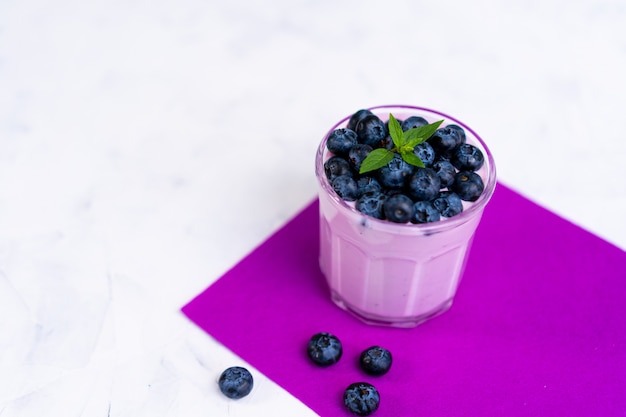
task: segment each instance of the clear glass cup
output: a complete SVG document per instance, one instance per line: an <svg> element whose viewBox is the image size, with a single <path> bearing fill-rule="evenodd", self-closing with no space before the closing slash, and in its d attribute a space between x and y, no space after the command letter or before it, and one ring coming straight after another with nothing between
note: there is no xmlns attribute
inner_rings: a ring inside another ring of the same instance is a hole
<svg viewBox="0 0 626 417"><path fill-rule="evenodd" d="M496 172L492 154L478 135L461 121L437 111L414 106L393 105L369 108L386 122L391 112L398 120L414 115L422 116L431 123L443 119L442 127L449 124L457 124L465 130L467 142L476 146L484 153L485 161L478 174L482 177L485 187L481 196L473 203L463 202L464 210L458 215L435 222L422 224L398 224L364 215L335 193L324 173L324 163L330 154L325 147L328 135L337 128L346 126L350 116L346 117L330 129L320 144L316 156L316 174L319 186L320 244L319 264L329 286L332 299L336 304L368 324L401 327L413 327L446 311L451 305L461 278L474 234L486 205L492 196L496 183Z"/></svg>

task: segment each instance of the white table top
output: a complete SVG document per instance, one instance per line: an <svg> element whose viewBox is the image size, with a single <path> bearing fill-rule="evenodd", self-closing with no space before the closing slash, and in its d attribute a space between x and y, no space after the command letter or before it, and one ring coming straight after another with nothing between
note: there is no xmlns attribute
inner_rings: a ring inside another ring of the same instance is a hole
<svg viewBox="0 0 626 417"><path fill-rule="evenodd" d="M217 390L216 379L225 367L246 363L191 324L179 309L316 197L313 156L320 138L335 121L360 108L383 104L412 104L439 109L468 123L490 146L497 161L500 180L539 203L626 250L626 135L623 122L626 105L626 8L622 2L593 0L509 2L303 2L95 1L9 1L0 2L0 415L13 417L58 416L306 416L315 414L263 375L257 373L254 394L239 401L228 400Z"/></svg>

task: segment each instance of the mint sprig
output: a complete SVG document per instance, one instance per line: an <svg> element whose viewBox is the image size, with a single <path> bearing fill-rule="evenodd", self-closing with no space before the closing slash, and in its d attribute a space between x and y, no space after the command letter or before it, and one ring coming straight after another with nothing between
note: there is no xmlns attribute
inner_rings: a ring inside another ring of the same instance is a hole
<svg viewBox="0 0 626 417"><path fill-rule="evenodd" d="M413 152L415 147L419 144L427 140L439 127L442 124L443 120L422 126L410 129L404 133L400 124L390 112L388 125L391 138L393 142L394 146L391 150L384 148L378 148L369 153L362 163L359 172L361 174L381 168L390 162L394 157L394 153L398 153L404 161L412 165L420 167L424 167L423 161Z"/></svg>

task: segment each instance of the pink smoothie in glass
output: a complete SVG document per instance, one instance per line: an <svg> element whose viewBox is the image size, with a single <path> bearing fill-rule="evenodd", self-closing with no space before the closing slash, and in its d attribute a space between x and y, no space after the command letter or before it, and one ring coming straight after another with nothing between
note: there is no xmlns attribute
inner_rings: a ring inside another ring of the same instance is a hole
<svg viewBox="0 0 626 417"><path fill-rule="evenodd" d="M461 278L474 233L496 184L495 166L491 154L480 138L468 127L456 119L433 110L409 106L383 106L369 109L386 122L391 112L398 120L414 115L423 116L430 123L444 119L442 127L448 124L457 124L465 130L467 142L479 148L484 154L485 162L478 172L486 186L477 201L471 203L463 202L464 210L458 215L435 222L422 224L398 224L364 215L354 208L354 203L345 202L335 193L325 175L323 165L330 155L325 146L328 133L319 146L316 158L316 172L319 182L320 226L320 267L327 280L333 301L367 323L400 327L412 327L447 310L451 305ZM349 116L328 131L346 126Z"/></svg>

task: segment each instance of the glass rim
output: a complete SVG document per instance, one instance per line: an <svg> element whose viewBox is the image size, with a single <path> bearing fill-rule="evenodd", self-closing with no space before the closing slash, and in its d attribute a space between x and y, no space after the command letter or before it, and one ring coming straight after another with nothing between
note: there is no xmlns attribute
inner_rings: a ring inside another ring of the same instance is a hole
<svg viewBox="0 0 626 417"><path fill-rule="evenodd" d="M425 233L435 233L450 229L465 223L481 213L492 196L496 186L496 168L492 153L481 137L469 126L456 118L439 111L424 107L409 105L381 105L366 108L380 116L384 110L393 114L392 109L396 109L400 112L411 113L423 116L427 113L432 116L438 116L444 119L445 124L457 124L470 134L480 146L484 152L486 170L484 180L484 191L478 199L456 216L443 219L435 222L418 224L410 223L396 223L371 217L362 213L342 199L333 189L324 172L324 159L326 152L326 142L331 132L347 123L352 114L343 118L338 122L325 134L318 147L316 155L316 174L320 187L336 205L367 221L368 227L379 230L383 229L402 234L406 233L411 234L418 232Z"/></svg>

